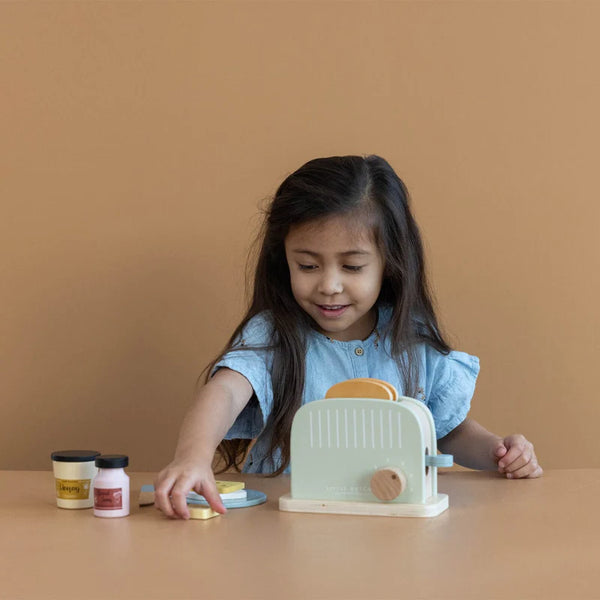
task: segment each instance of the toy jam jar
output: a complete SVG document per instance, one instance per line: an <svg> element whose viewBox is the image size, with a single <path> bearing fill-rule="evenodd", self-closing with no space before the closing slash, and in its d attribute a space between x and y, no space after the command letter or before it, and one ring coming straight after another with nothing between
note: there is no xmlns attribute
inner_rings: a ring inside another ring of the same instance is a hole
<svg viewBox="0 0 600 600"><path fill-rule="evenodd" d="M51 453L56 487L56 496L57 506L61 508L74 509L91 508L94 502L92 490L93 480L97 472L94 459L101 454L97 451L85 450L64 450Z"/></svg>
<svg viewBox="0 0 600 600"><path fill-rule="evenodd" d="M124 467L128 466L128 457L124 455L100 455L95 460L95 464L98 469L98 473L94 481L94 515L100 517L118 517L127 516L130 510L129 495L129 476L124 472Z"/></svg>

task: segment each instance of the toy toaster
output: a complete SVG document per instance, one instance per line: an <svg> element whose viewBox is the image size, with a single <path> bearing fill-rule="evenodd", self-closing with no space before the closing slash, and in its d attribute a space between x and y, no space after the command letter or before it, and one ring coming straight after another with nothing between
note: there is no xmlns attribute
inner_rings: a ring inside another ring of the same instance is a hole
<svg viewBox="0 0 600 600"><path fill-rule="evenodd" d="M291 429L291 493L280 497L279 508L283 511L392 516L435 517L448 507L448 496L437 492L437 467L452 467L452 455L438 455L434 421L431 413L424 403L408 397L399 397L394 387L382 380L359 378L341 382L328 390L326 398L305 404L296 412Z"/></svg>

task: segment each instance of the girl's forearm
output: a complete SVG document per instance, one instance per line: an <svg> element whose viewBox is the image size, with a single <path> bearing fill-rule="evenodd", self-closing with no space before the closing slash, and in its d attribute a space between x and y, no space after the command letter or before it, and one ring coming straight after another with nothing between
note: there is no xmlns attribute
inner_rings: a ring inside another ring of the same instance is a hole
<svg viewBox="0 0 600 600"><path fill-rule="evenodd" d="M199 393L194 403L186 415L182 424L175 453L175 460L181 460L191 459L211 462L217 447L239 414L231 390L215 381L211 381Z"/></svg>
<svg viewBox="0 0 600 600"><path fill-rule="evenodd" d="M494 452L502 438L490 432L474 420L468 418L456 428L446 436L438 441L438 447L442 453L453 454L455 463L468 468L482 470L497 470L497 460L494 456Z"/></svg>

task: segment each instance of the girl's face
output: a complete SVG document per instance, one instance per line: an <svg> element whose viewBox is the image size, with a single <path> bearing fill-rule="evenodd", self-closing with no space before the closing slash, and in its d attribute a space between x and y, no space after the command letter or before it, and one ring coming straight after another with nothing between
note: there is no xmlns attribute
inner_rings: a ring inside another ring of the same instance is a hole
<svg viewBox="0 0 600 600"><path fill-rule="evenodd" d="M302 309L310 315L317 324L320 332L333 339L344 341L363 339L369 336L376 322L376 313L374 305L380 293L384 269L384 261L372 238L371 230L347 217L330 217L321 220L292 227L285 240L285 250L290 273L292 293Z"/></svg>

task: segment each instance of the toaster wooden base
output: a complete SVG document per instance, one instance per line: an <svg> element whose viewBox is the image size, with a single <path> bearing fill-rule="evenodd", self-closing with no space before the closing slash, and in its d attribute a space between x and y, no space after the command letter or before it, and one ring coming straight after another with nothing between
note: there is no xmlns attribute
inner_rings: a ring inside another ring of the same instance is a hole
<svg viewBox="0 0 600 600"><path fill-rule="evenodd" d="M357 515L403 517L435 517L447 509L449 505L448 494L438 494L423 504L384 503L370 502L361 502L326 500L298 499L292 498L289 493L280 497L279 506L280 511L338 514Z"/></svg>

